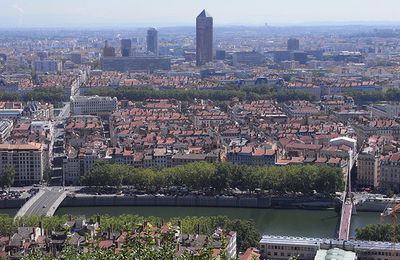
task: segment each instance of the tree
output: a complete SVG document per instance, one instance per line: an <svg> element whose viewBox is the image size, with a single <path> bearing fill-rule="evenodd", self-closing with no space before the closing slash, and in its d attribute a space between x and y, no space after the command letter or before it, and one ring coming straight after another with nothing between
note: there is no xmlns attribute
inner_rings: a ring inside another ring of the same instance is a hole
<svg viewBox="0 0 400 260"><path fill-rule="evenodd" d="M372 225L368 225L365 227L356 229L356 237L358 240L377 241L383 241L390 242L394 239L392 239L393 230L393 226L389 224L370 224ZM400 235L398 232L396 239L399 241ZM400 226L399 224L396 229L399 230Z"/></svg>
<svg viewBox="0 0 400 260"><path fill-rule="evenodd" d="M0 181L0 185L2 188L3 189L7 187L11 187L13 185L16 172L14 166L10 165L6 165L2 170L1 172Z"/></svg>
<svg viewBox="0 0 400 260"><path fill-rule="evenodd" d="M104 186L108 185L118 187L122 185L129 185L141 189L145 188L148 192L155 193L159 192L162 187L181 186L186 187L191 190L220 193L229 188L235 188L245 191L253 192L257 189L267 190L271 190L278 193L285 192L301 192L305 194L312 194L314 190L323 193L333 193L343 189L344 182L340 169L327 166L315 165L300 165L283 167L269 166L244 166L227 163L215 163L197 162L176 167L160 169L139 169L126 165L103 163L98 164L86 175L81 179L81 183L88 186Z"/></svg>

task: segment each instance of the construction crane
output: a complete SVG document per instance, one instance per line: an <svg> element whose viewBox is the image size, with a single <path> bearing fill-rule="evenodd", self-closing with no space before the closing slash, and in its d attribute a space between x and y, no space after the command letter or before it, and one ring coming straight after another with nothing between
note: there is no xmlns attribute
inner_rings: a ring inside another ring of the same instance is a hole
<svg viewBox="0 0 400 260"><path fill-rule="evenodd" d="M392 246L391 259L396 259L395 254L396 256L396 251L395 249L397 241L397 218L398 220L397 213L399 213L400 211L400 204L396 203L396 198L395 196L391 202L389 202L389 203L385 209L381 214L382 217L385 217L390 216L392 220L392 238Z"/></svg>

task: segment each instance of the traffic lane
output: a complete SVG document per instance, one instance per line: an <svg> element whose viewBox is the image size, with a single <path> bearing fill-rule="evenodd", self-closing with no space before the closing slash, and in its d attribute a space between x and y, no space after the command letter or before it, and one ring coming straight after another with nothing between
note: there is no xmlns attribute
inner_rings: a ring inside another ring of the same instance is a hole
<svg viewBox="0 0 400 260"><path fill-rule="evenodd" d="M46 193L41 196L27 211L25 215L29 216L32 215L45 215L47 212L48 208L52 206L54 204L61 194L62 193L50 191L46 191Z"/></svg>

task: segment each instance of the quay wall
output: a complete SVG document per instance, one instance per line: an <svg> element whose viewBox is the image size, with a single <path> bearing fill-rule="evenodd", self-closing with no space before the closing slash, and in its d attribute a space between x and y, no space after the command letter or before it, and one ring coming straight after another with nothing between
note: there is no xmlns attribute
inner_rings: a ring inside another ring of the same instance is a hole
<svg viewBox="0 0 400 260"><path fill-rule="evenodd" d="M60 206L65 207L100 206L168 206L191 207L220 207L243 208L284 208L293 209L297 208L308 209L324 209L337 207L341 203L337 200L329 199L315 199L311 200L302 198L287 198L265 197L259 198L247 197L216 196L218 197L208 196L165 196L143 195L131 196L103 195L99 196L93 195L79 195L72 197L66 197Z"/></svg>
<svg viewBox="0 0 400 260"><path fill-rule="evenodd" d="M20 199L20 198L18 199L0 200L0 209L11 209L20 208L28 201L28 197L27 199Z"/></svg>

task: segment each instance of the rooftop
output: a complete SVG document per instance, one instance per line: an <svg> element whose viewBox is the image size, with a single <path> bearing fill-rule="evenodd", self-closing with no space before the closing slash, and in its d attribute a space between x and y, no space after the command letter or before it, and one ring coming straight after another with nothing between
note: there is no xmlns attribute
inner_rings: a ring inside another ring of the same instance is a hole
<svg viewBox="0 0 400 260"><path fill-rule="evenodd" d="M198 16L197 18L212 18L212 16L204 9Z"/></svg>

